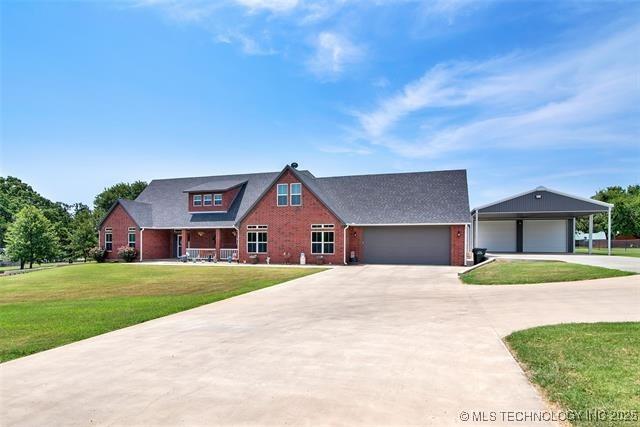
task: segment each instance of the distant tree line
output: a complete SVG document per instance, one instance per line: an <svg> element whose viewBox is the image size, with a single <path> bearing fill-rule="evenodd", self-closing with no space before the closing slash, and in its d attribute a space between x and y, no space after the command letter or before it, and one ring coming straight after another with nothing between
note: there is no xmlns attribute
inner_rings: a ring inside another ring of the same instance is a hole
<svg viewBox="0 0 640 427"><path fill-rule="evenodd" d="M15 177L0 177L0 247L3 252L3 257L20 263L22 269L27 265L31 268L36 263L82 259L86 262L92 250L98 245L97 226L114 202L120 198L133 200L143 191L147 184L141 181L130 183L119 183L107 188L95 196L93 209L82 203L67 204L59 202L52 202L35 191L32 187Z"/></svg>
<svg viewBox="0 0 640 427"><path fill-rule="evenodd" d="M640 238L640 185L629 185L626 189L620 186L614 186L608 187L597 192L592 198L601 201L614 204L612 212L612 237L621 236ZM607 232L607 213L594 214L594 232L603 231ZM576 220L576 229L583 232L588 232L588 217L583 217Z"/></svg>

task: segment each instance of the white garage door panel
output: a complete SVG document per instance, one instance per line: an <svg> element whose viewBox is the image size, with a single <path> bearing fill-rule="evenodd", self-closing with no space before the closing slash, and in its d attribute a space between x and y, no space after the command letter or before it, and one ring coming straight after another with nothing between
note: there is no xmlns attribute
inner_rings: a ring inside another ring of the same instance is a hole
<svg viewBox="0 0 640 427"><path fill-rule="evenodd" d="M516 252L516 221L480 221L478 230L479 234L479 247L486 248L490 252Z"/></svg>
<svg viewBox="0 0 640 427"><path fill-rule="evenodd" d="M523 224L523 252L567 252L567 220L525 220Z"/></svg>

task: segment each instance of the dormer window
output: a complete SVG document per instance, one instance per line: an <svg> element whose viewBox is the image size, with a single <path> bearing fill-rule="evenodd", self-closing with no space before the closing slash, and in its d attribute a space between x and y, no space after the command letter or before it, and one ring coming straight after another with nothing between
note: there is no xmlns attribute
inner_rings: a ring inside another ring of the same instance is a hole
<svg viewBox="0 0 640 427"><path fill-rule="evenodd" d="M302 187L300 183L294 183L290 184L290 205L293 206L300 206L302 203L301 196L302 198Z"/></svg>
<svg viewBox="0 0 640 427"><path fill-rule="evenodd" d="M210 194L205 194L203 197L203 202L204 206L211 206L212 204L212 195Z"/></svg>
<svg viewBox="0 0 640 427"><path fill-rule="evenodd" d="M202 206L202 195L194 195L193 198L193 205L196 206Z"/></svg>
<svg viewBox="0 0 640 427"><path fill-rule="evenodd" d="M213 202L214 206L221 206L222 204L222 194L214 194L213 198Z"/></svg>
<svg viewBox="0 0 640 427"><path fill-rule="evenodd" d="M287 206L288 204L288 191L289 185L287 184L278 184L277 187L277 205L280 206Z"/></svg>

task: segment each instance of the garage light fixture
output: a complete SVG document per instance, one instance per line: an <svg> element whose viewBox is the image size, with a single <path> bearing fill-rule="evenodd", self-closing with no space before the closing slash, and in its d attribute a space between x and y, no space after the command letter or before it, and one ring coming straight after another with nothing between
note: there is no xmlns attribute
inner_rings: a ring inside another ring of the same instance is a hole
<svg viewBox="0 0 640 427"><path fill-rule="evenodd" d="M536 194L535 197L537 199L541 199L542 197L542 195L540 194Z"/></svg>

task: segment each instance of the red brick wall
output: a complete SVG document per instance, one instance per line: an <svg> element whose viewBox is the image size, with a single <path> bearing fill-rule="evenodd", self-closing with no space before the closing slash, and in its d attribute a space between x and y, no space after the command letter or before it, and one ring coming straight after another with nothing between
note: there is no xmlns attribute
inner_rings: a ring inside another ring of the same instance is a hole
<svg viewBox="0 0 640 427"><path fill-rule="evenodd" d="M136 227L136 241L135 248L139 251L140 238L139 231L133 219L129 216L121 205L118 205L108 216L100 228L100 237L99 246L104 248L105 246L104 240L105 228L112 227L112 241L113 250L107 253L107 259L113 260L118 259L117 250L122 246L128 246L128 227Z"/></svg>
<svg viewBox="0 0 640 427"><path fill-rule="evenodd" d="M303 185L302 196L302 206L277 206L276 195L277 183L294 183L299 181L292 173L287 171L264 196L245 219L241 222L239 241L239 256L240 262L248 261L247 244L247 225L268 225L268 253L273 263L285 263L284 252L289 252L291 256L290 263L299 263L300 252L305 252L307 263L311 264L315 263L315 256L311 256L311 224L334 224L334 255L324 255L325 263L339 264L343 263L343 250L344 228L338 219ZM259 261L264 262L267 254L259 254Z"/></svg>
<svg viewBox="0 0 640 427"><path fill-rule="evenodd" d="M363 251L362 250L362 239L363 233L362 228L358 227L349 227L347 230L347 252L346 256L348 261L350 256L350 252L354 251L359 263L362 262Z"/></svg>
<svg viewBox="0 0 640 427"><path fill-rule="evenodd" d="M189 230L188 234L189 240L187 247L196 248L215 248L215 230ZM202 232L202 236L198 235Z"/></svg>
<svg viewBox="0 0 640 427"><path fill-rule="evenodd" d="M172 257L172 237L173 233L172 230L160 230L146 229L143 231L142 254L143 260L158 259L166 259Z"/></svg>
<svg viewBox="0 0 640 427"><path fill-rule="evenodd" d="M465 256L465 231L466 227L463 225L454 225L450 227L451 242L450 247L451 253L450 258L452 266L464 266ZM458 237L458 233L460 234Z"/></svg>
<svg viewBox="0 0 640 427"><path fill-rule="evenodd" d="M226 249L227 248L236 248L237 244L236 236L234 236L235 229L221 229L221 235L220 248Z"/></svg>
<svg viewBox="0 0 640 427"><path fill-rule="evenodd" d="M225 192L203 192L189 193L188 202L188 212L223 212L227 211L235 199L239 192L242 186L238 186ZM204 194L211 194L212 198L212 206L193 206L193 195L203 195L203 204L204 202ZM222 194L222 205L218 206L213 205L213 194Z"/></svg>

